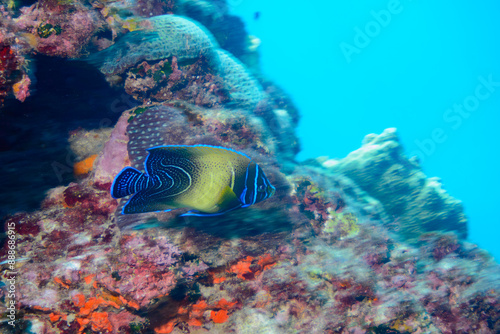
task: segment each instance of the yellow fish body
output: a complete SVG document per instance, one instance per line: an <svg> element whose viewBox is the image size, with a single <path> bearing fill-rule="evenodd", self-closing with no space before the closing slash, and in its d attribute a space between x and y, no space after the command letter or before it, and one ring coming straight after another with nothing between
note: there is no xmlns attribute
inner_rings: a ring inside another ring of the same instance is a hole
<svg viewBox="0 0 500 334"><path fill-rule="evenodd" d="M120 198L134 194L123 208L122 213L127 214L148 212L169 211L175 208L190 208L195 209L183 215L197 215L201 216L218 215L242 207L246 207L261 201L273 195L275 190L260 167L245 154L227 148L204 145L171 145L155 147L148 149L148 155L144 163L145 174L131 167L124 168L116 177L111 188L111 195L115 198Z"/></svg>

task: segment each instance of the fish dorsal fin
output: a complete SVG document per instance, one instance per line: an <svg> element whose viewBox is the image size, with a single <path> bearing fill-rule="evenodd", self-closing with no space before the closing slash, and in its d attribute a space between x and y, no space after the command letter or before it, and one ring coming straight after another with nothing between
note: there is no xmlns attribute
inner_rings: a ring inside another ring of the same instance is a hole
<svg viewBox="0 0 500 334"><path fill-rule="evenodd" d="M223 159L231 157L236 157L239 159L250 160L250 157L243 153L227 148L215 146L205 145L167 145L161 146L153 147L147 150L150 156L160 153L166 154L170 157L175 159L178 158L187 158L204 156L209 155L218 155ZM145 169L149 173L147 164L149 155L145 162Z"/></svg>

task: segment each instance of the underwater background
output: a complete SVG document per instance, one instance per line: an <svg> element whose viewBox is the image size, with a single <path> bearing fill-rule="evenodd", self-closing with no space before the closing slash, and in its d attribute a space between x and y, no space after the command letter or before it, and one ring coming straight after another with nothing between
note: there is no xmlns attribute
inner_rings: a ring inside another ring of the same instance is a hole
<svg viewBox="0 0 500 334"><path fill-rule="evenodd" d="M301 118L298 129L302 150L298 156L300 160L324 155L340 159L357 147L367 133L379 133L387 127L396 127L408 156L418 155L425 174L440 177L447 192L463 202L469 221L469 239L483 247L500 260L500 216L498 212L500 181L500 153L496 136L500 123L500 51L498 35L500 27L498 2L490 0L473 3L469 1L390 1L386 0L301 2L297 1L233 0L231 4L232 12L243 18L249 32L261 39L260 52L263 72L285 88L293 97L301 112ZM476 87L489 77L498 84L478 105L470 96L474 96ZM463 113L456 112L455 105L471 104ZM443 131L437 142L433 138L433 131ZM387 16L388 8L394 8L393 13ZM364 32L366 37L360 37L359 31Z"/></svg>

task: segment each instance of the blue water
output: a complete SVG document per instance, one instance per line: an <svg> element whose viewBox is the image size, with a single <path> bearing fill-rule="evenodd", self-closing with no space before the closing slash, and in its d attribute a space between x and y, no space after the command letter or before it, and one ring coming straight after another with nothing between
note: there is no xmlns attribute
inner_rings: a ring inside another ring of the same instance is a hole
<svg viewBox="0 0 500 334"><path fill-rule="evenodd" d="M364 136L369 133L379 133L389 127L397 127L408 155L419 155L426 175L440 177L446 190L453 196L463 201L469 220L469 239L500 259L500 217L499 213L500 163L497 134L500 123L500 49L498 36L500 31L500 4L492 0L478 2L464 1L390 1L386 0L350 1L230 0L232 12L245 20L249 32L262 40L260 49L263 72L283 87L292 95L302 114L299 132L302 144L300 159L322 156L341 158L359 147ZM487 80L498 82L497 86L483 83Z"/></svg>

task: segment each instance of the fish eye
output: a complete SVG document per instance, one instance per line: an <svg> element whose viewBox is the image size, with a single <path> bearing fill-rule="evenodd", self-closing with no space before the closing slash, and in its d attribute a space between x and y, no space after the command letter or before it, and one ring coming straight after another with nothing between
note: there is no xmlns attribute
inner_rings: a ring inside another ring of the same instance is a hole
<svg viewBox="0 0 500 334"><path fill-rule="evenodd" d="M266 186L264 185L259 185L257 189L258 192L264 192L266 190Z"/></svg>

